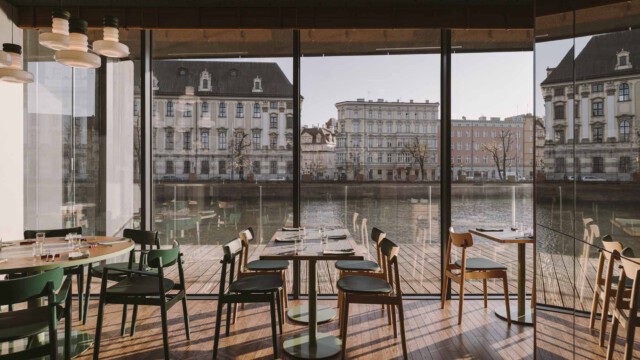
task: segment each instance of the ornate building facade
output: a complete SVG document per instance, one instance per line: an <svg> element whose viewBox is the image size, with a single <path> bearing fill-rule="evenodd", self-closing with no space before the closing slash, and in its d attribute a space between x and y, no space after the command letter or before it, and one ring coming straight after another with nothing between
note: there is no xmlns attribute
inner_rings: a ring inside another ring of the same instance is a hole
<svg viewBox="0 0 640 360"><path fill-rule="evenodd" d="M307 181L316 180L332 180L337 179L335 162L336 154L336 135L332 125L336 119L331 119L322 127L306 127L301 130L301 168L303 180Z"/></svg>

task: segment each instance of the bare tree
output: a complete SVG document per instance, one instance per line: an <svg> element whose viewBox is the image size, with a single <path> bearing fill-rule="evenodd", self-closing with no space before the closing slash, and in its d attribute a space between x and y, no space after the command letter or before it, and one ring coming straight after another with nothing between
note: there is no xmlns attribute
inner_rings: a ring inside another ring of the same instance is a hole
<svg viewBox="0 0 640 360"><path fill-rule="evenodd" d="M250 166L250 161L247 155L247 150L251 145L249 134L245 133L243 129L239 129L234 132L234 135L230 143L230 150L232 158L232 174L231 179L233 180L234 176L234 172L237 168L239 176L239 180L244 181L244 172L245 168Z"/></svg>
<svg viewBox="0 0 640 360"><path fill-rule="evenodd" d="M501 181L506 179L506 168L511 165L512 160L510 152L514 141L513 138L513 133L509 130L501 130L493 142L482 145L482 150L488 152L492 157L496 166Z"/></svg>
<svg viewBox="0 0 640 360"><path fill-rule="evenodd" d="M425 164L427 161L429 154L429 150L426 141L421 142L419 137L415 136L411 142L404 145L404 151L410 154L413 158L414 162L418 164L420 168L420 172L423 182L425 179Z"/></svg>

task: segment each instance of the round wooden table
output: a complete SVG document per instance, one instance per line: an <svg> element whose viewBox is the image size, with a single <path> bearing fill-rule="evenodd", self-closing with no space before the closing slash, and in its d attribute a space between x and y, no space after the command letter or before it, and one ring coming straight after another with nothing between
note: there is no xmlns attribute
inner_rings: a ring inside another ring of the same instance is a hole
<svg viewBox="0 0 640 360"><path fill-rule="evenodd" d="M14 273L29 274L34 274L53 269L77 266L101 261L127 254L135 247L132 240L121 237L91 236L84 236L81 251L88 251L88 257L69 259L67 243L64 238L45 238L45 250L49 249L61 255L52 260L50 256L48 260L40 257L34 257L32 248L33 240L5 241L0 248L0 274L10 274ZM72 357L78 356L93 346L93 338L89 333L82 331L72 331L71 348ZM63 359L64 341L64 335L58 333L59 354ZM29 303L29 306L41 306L41 303L35 304ZM44 341L44 337L40 337L39 341Z"/></svg>

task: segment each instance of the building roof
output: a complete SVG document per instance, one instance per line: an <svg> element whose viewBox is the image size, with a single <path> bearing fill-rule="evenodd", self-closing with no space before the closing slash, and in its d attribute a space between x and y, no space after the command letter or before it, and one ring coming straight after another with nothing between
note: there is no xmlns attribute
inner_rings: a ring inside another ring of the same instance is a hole
<svg viewBox="0 0 640 360"><path fill-rule="evenodd" d="M167 60L165 61L154 61L153 66L153 73L157 80L159 89L155 91L155 95L184 95L186 86L194 87L194 95L199 96L258 97L262 98L267 97L293 98L293 86L276 63L258 62L195 61ZM211 75L211 91L199 91L201 75L205 70ZM261 79L263 92L253 92L254 80L257 76Z"/></svg>
<svg viewBox="0 0 640 360"><path fill-rule="evenodd" d="M325 128L322 128L313 127L309 128L303 128L301 132L301 136L305 134L307 134L311 135L312 139L312 144L319 144L316 140L317 135L321 133L321 144L325 144L330 143L329 138L329 136L333 134L332 133L331 131Z"/></svg>
<svg viewBox="0 0 640 360"><path fill-rule="evenodd" d="M636 74L640 74L640 30L636 29L632 30L593 36L575 59L575 77L576 81L580 81L617 76L622 76ZM572 47L558 65L546 78L541 85L546 85L560 83L572 82L574 73L574 48ZM614 70L617 62L617 53L624 49L629 52L629 60L633 67L629 69Z"/></svg>

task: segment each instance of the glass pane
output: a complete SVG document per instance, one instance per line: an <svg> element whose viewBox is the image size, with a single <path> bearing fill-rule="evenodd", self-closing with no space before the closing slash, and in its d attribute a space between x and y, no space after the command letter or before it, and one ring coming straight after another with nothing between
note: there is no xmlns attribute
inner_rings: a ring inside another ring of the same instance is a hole
<svg viewBox="0 0 640 360"><path fill-rule="evenodd" d="M438 294L440 286L439 196L438 138L439 120L439 55L439 30L310 30L301 32L301 92L304 97L302 109L301 159L302 183L302 225L316 229L322 225L332 228L347 228L356 241L368 250L370 260L377 261L376 243L371 238L371 228L376 227L385 232L387 237L401 246L400 257L404 265L401 270L403 292L411 294ZM322 262L320 266L320 293L335 293L336 271L333 262ZM307 292L303 272L302 291Z"/></svg>
<svg viewBox="0 0 640 360"><path fill-rule="evenodd" d="M293 103L292 66L292 32L271 30L204 30L199 31L154 31L152 122L153 173L154 181L154 228L159 231L162 244L169 244L174 240L180 241L191 270L186 272L190 293L212 293L218 291L219 265L216 260L223 254L221 244L238 236L238 232L251 226L256 236L250 247L250 260L257 259L264 245L270 240L276 230L292 220ZM276 49L286 50L286 57L271 57Z"/></svg>

